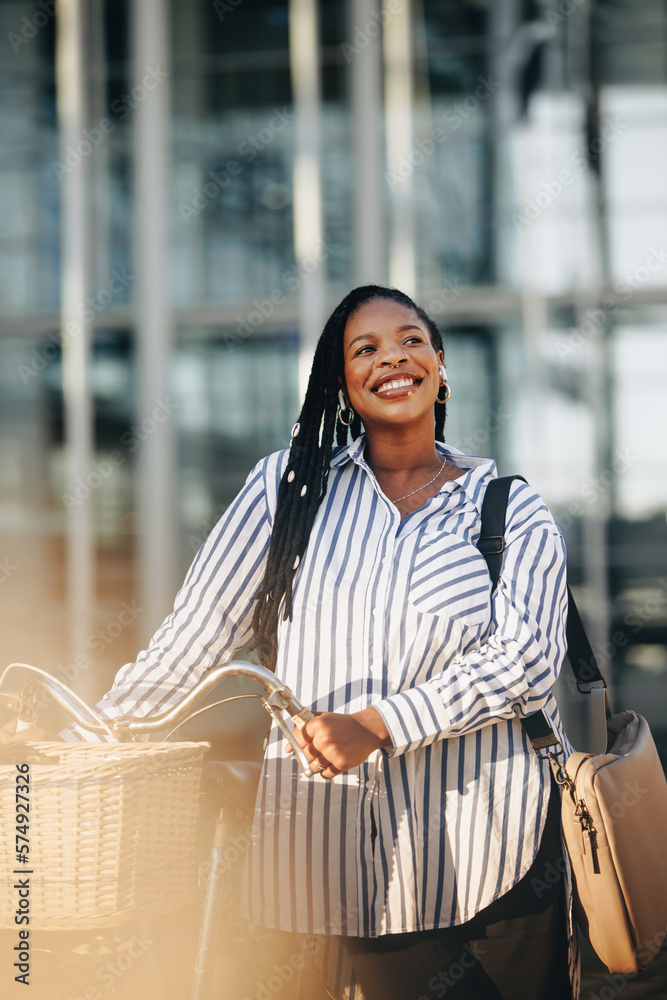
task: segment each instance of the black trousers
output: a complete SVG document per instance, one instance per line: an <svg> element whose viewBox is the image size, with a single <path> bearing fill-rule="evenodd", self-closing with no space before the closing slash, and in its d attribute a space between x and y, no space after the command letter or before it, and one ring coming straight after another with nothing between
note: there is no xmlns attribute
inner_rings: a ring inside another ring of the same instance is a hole
<svg viewBox="0 0 667 1000"><path fill-rule="evenodd" d="M367 1000L434 1000L445 997L449 1000L572 1000L568 974L563 871L560 837L560 802L558 790L553 785L545 828L536 859L528 872L506 895L496 900L467 923L451 928L370 938L344 938L353 968Z"/></svg>

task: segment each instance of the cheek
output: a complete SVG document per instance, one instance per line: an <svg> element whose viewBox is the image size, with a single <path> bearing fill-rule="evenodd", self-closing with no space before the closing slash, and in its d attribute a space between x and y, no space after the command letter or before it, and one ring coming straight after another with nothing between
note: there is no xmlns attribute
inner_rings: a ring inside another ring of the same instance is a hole
<svg viewBox="0 0 667 1000"><path fill-rule="evenodd" d="M352 364L345 365L345 383L349 392L354 393L362 390L368 374L369 365L361 363L358 359Z"/></svg>

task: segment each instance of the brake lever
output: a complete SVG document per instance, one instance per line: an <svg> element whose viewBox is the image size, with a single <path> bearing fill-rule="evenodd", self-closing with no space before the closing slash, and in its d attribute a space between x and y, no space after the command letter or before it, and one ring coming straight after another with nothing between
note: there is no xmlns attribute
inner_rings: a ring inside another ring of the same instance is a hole
<svg viewBox="0 0 667 1000"><path fill-rule="evenodd" d="M262 698L261 700L265 708L280 729L292 748L301 767L307 777L313 777L314 773L306 756L304 751L294 738L281 714L281 708L277 708L269 699ZM310 718L315 716L309 709L303 708L298 714L298 716L293 716L295 724L300 727Z"/></svg>

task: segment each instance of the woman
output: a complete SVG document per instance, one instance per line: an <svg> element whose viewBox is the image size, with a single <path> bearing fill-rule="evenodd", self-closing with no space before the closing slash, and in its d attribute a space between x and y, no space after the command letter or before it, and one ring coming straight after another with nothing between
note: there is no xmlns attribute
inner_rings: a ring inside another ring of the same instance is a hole
<svg viewBox="0 0 667 1000"><path fill-rule="evenodd" d="M260 462L199 553L176 600L175 609L135 664L124 666L101 707L106 715L162 711L209 667L228 659L253 633L260 658L319 714L295 734L320 777L305 779L275 727L270 736L261 778L246 883L249 911L254 923L304 934L322 934L343 945L367 1000L419 1000L435 997L553 1000L569 997L561 882L548 891L546 875L560 861L558 831L548 767L532 755L518 718L543 708L567 748L551 690L565 651L565 556L562 538L543 502L528 485L515 482L509 500L503 573L493 597L485 561L476 548L483 491L496 470L490 460L466 457L441 444L448 390L440 335L431 319L403 293L368 285L351 292L331 315L318 344L306 397L289 449Z"/></svg>

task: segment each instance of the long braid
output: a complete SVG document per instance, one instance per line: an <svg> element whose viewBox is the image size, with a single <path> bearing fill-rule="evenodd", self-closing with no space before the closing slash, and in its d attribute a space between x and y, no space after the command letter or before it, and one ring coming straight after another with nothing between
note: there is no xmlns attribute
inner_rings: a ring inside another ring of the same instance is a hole
<svg viewBox="0 0 667 1000"><path fill-rule="evenodd" d="M283 597L285 601L284 617L291 613L293 578L305 549L320 503L326 493L337 408L338 372L342 367L342 338L334 335L342 319L343 330L346 318L337 316L340 306L328 320L317 346L303 407L293 433L287 465L281 480L265 575L253 616L254 644L258 649L261 662L270 669L275 669L279 612Z"/></svg>
<svg viewBox="0 0 667 1000"><path fill-rule="evenodd" d="M346 322L364 303L379 298L390 299L413 310L426 325L435 350L443 349L440 334L432 319L399 290L370 285L354 289L337 307L328 319L317 345L304 402L292 437L287 465L279 486L277 505L264 578L253 615L254 645L265 668L275 670L277 655L277 638L280 610L284 599L284 619L291 614L294 577L306 549L313 524L327 489L334 434L339 445L346 445L349 429L353 440L361 434L361 420L356 413L349 428L337 421L339 380L344 375L343 338ZM436 438L442 441L446 405L435 404Z"/></svg>

